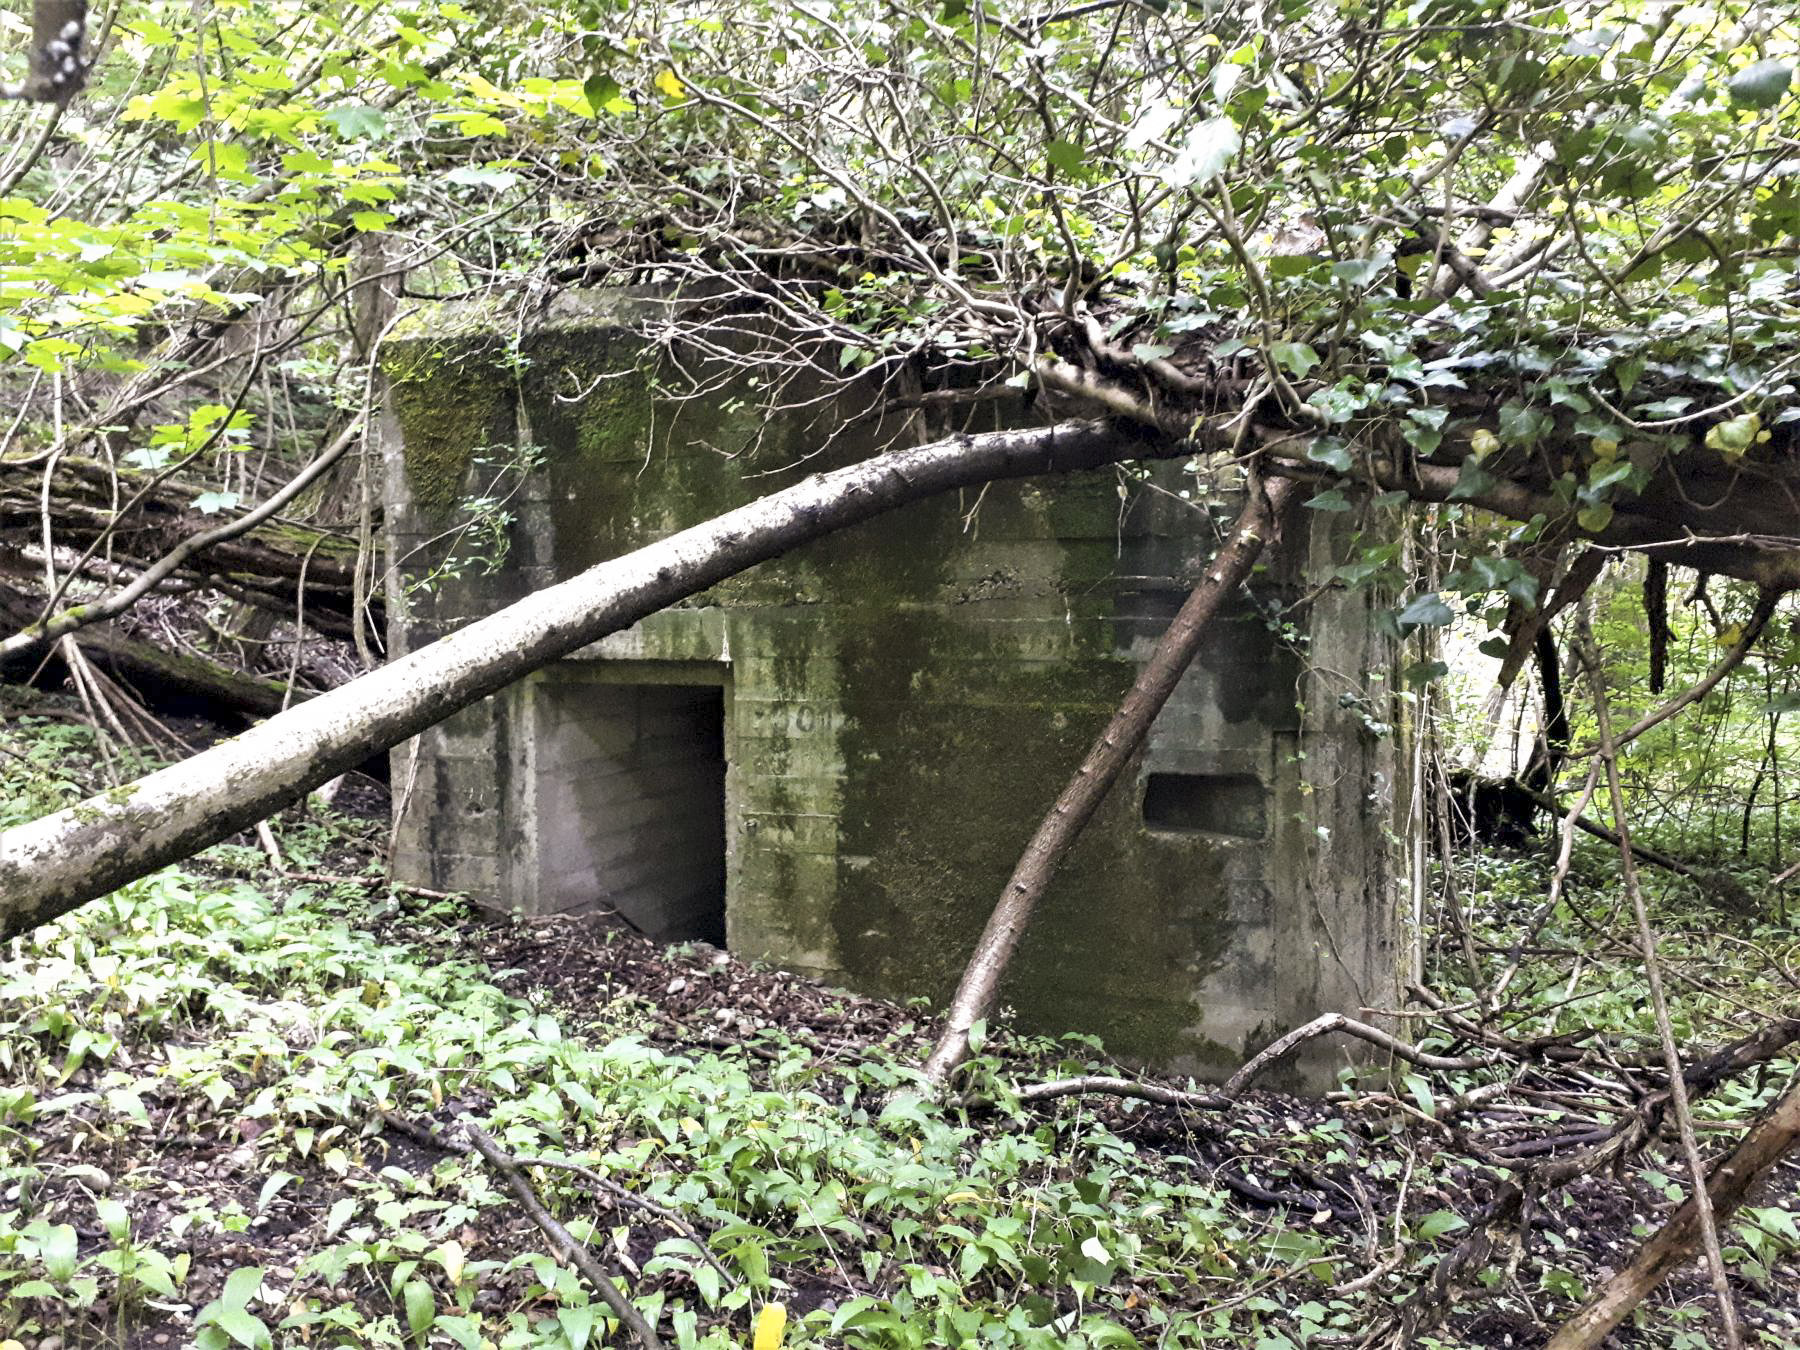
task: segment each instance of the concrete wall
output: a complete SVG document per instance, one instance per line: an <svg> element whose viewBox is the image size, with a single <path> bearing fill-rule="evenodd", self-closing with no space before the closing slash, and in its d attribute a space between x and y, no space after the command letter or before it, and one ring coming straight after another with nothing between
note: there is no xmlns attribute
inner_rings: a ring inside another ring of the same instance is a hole
<svg viewBox="0 0 1800 1350"><path fill-rule="evenodd" d="M612 848L643 863L692 845L668 813L634 798L629 772L589 782L648 704L674 710L668 688L703 681L722 692L727 937L734 951L887 995L947 995L1020 849L1206 562L1234 502L1183 503L1194 482L1167 465L1143 482L1112 472L1003 484L915 505L764 564L450 720L395 755L399 875L533 914L614 902L630 888L605 868ZM1407 958L1396 872L1395 742L1370 733L1357 706L1387 707L1392 651L1376 633L1366 593L1310 587L1335 563L1329 529L1313 528L1257 586L1259 604L1227 614L1053 887L1003 995L1025 1027L1098 1033L1115 1052L1177 1069L1216 1074L1270 1036L1323 1010L1389 1006ZM908 434L840 402L768 418L741 381L702 401L660 397L618 296L566 297L522 340L491 316L450 309L415 320L390 348L391 411L384 429L389 543L403 567L390 599L394 648L402 651L544 584ZM504 559L467 522L466 497L505 498ZM691 735L668 737L675 761L702 760ZM1300 1068L1317 1083L1333 1050Z"/></svg>

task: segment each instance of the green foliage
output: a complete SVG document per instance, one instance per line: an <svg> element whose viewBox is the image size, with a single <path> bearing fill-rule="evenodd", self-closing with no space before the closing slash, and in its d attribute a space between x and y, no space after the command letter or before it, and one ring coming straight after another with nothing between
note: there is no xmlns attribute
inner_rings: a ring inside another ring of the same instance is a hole
<svg viewBox="0 0 1800 1350"><path fill-rule="evenodd" d="M1100 1126L1028 1122L998 1134L901 1094L913 1073L883 1056L829 1070L777 1035L761 1042L777 1059L762 1087L739 1054L664 1053L630 1029L631 1010L611 1010L591 1040L558 1017L505 996L475 967L424 947L383 941L351 926L341 903L300 890L279 910L255 890L164 872L44 932L0 980L12 1127L0 1130L0 1168L30 1190L52 1188L69 1167L33 1160L23 1125L78 1108L119 1141L151 1138L185 1116L252 1123L260 1188L238 1214L201 1204L176 1217L155 1246L133 1243L122 1206L98 1200L111 1247L78 1257L71 1227L34 1218L29 1207L0 1211L0 1244L18 1259L0 1300L15 1324L50 1324L47 1308L105 1305L127 1322L133 1298L174 1296L191 1277L188 1256L160 1249L187 1234L240 1232L255 1213L283 1210L303 1177L328 1179L339 1196L320 1209L314 1246L289 1283L274 1287L266 1268L237 1269L199 1313L199 1344L255 1346L306 1328L329 1343L394 1344L430 1333L510 1345L561 1345L594 1319L579 1281L539 1250L474 1258L457 1235L505 1200L480 1165L452 1157L425 1171L380 1165L378 1111L425 1121L445 1101L482 1101L496 1136L518 1154L573 1157L691 1218L729 1279L683 1237L660 1237L645 1276L679 1272L690 1292L667 1310L688 1344L727 1345L715 1325L783 1292L793 1272L813 1262L853 1262L878 1291L800 1319L790 1344L832 1334L860 1346L920 1345L978 1335L997 1345L1131 1344L1113 1318L1127 1290L1236 1279L1240 1249L1330 1270L1330 1243L1245 1225L1205 1179L1143 1172L1126 1144ZM329 1295L346 1281L376 1281L394 1295L392 1319L374 1321ZM505 1278L532 1290L538 1312L482 1313L472 1303L479 1289ZM601 1239L640 1222L625 1210L599 1228L577 1206L571 1229ZM1170 1325L1173 1343L1195 1343L1199 1327ZM444 916L428 911L411 931L425 933ZM554 1191L569 1205L580 1185Z"/></svg>
<svg viewBox="0 0 1800 1350"><path fill-rule="evenodd" d="M226 451L279 444L293 396L358 408L373 387L369 334L343 346L327 317L358 305L391 273L415 296L541 295L573 280L757 297L796 334L750 356L772 401L795 379L1033 381L1035 364L1092 316L1130 360L1251 386L1295 427L1332 436L1309 457L1336 477L1308 502L1319 513L1381 512L1358 485L1364 469L1400 450L1459 470L1441 521L1471 559L1444 587L1478 610L1534 601L1518 555L1541 539L1609 529L1666 465L1683 470L1699 449L1735 462L1793 435L1796 199L1785 155L1795 135L1797 36L1749 1L1443 5L1116 6L817 4L424 3L332 6L252 0L197 11L174 0L127 0L87 93L61 117L50 153L20 152L0 200L0 381L137 379L132 391L183 406L147 435L132 404L112 424L127 463L190 465L197 511L225 515L252 501ZM473 542L469 556L491 560L511 522L500 495L461 483L466 460L439 458L420 495ZM189 321L256 317L262 335L229 405L202 376ZM1503 526L1469 508L1528 465L1554 508ZM40 450L58 433L33 407L20 440ZM196 423L191 405L230 408L229 431ZM279 361L290 389L264 389L256 366ZM1459 266L1484 270L1481 285L1446 282ZM459 426L459 452L491 433Z"/></svg>
<svg viewBox="0 0 1800 1350"><path fill-rule="evenodd" d="M967 1085L998 1101L983 1115L919 1099L916 1046L903 1038L846 1056L767 1029L740 1046L657 1045L662 1015L634 996L573 1008L515 995L469 953L466 915L447 901L405 908L378 890L229 879L259 854L221 847L187 870L148 877L20 942L0 968L0 1320L25 1335L78 1331L119 1340L186 1304L199 1346L444 1344L569 1350L617 1336L605 1312L478 1162L396 1133L390 1119L443 1130L469 1110L515 1155L573 1161L680 1217L692 1236L561 1171L533 1170L548 1204L608 1265L629 1254L626 1285L680 1346L742 1346L760 1306L791 1306L785 1345L923 1346L1302 1345L1364 1330L1466 1234L1465 1195L1495 1175L1408 1122L1452 1122L1509 1070L1421 1073L1358 1084L1352 1111L1277 1101L1271 1119L1163 1114L1137 1103L1019 1107L1015 1078L1093 1071L1091 1043L1020 1043L988 1029ZM1620 1055L1655 1057L1654 1036L1610 859L1582 849L1565 900L1536 941L1554 957L1527 961L1514 985L1506 1031L1519 1038L1598 1031ZM1728 932L1677 885L1655 890L1679 1036L1702 1046L1741 1034L1745 1004L1783 1011L1800 946L1784 924ZM1367 1247L1362 1212L1242 1205L1220 1183L1226 1167L1276 1191L1349 1167L1370 1196L1411 1198L1378 1225L1402 1264L1351 1292L1336 1292L1386 1251ZM1482 950L1500 955L1545 892L1543 864L1482 857L1459 879ZM1734 1270L1776 1299L1796 1257L1791 1209L1775 1197L1740 1216L1727 1239ZM60 776L89 772L87 732L14 720L0 745L35 764L22 799L56 798ZM1599 1278L1591 1256L1553 1231L1520 1272L1536 1316L1553 1317ZM1742 1125L1769 1104L1795 1065L1784 1059L1698 1103L1705 1128ZM357 842L346 823L317 815L278 822L284 850L303 865ZM1653 1152L1638 1170L1647 1195L1679 1194L1678 1162ZM1446 957L1446 997L1473 998ZM837 1292L829 1307L805 1301L822 1282ZM1460 1052L1436 1029L1421 1048ZM1170 1127L1187 1133L1156 1148L1144 1142Z"/></svg>

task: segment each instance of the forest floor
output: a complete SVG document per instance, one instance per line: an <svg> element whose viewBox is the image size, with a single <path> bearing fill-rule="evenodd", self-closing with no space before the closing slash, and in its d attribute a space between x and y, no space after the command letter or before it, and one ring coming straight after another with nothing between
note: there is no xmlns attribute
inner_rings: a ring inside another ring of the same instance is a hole
<svg viewBox="0 0 1800 1350"><path fill-rule="evenodd" d="M0 965L0 1346L525 1346L570 1350L627 1339L495 1170L470 1153L459 1122L474 1119L514 1156L563 1163L524 1169L549 1207L675 1346L764 1345L781 1308L786 1346L1386 1345L1403 1324L1428 1346L1534 1346L1663 1219L1686 1189L1667 1138L1610 1173L1581 1177L1503 1227L1501 1249L1452 1306L1436 1306L1431 1278L1506 1180L1493 1147L1524 1160L1573 1145L1587 1116L1575 1108L1490 1111L1458 1104L1478 1079L1403 1073L1392 1092L1369 1087L1315 1100L1253 1090L1226 1112L1088 1094L1023 1105L1016 1087L1076 1073L1125 1073L1087 1042L999 1034L972 1069L966 1104L929 1104L911 1090L929 1027L917 1009L843 993L697 945L667 949L605 924L508 922L377 885L384 798L366 786L325 810L290 811L275 826L288 870L351 877L342 883L297 882L276 873L251 837L130 887L6 949ZM1749 1344L1800 1344L1800 1163L1789 1159L1724 1236ZM8 813L33 814L78 757L72 728L16 717L9 727ZM1715 1315L1704 1271L1686 1267L1645 1307L1616 1343L1685 1347L1712 1344ZM1703 1103L1702 1144L1716 1154L1796 1070L1777 1059ZM1506 1070L1540 1102L1583 1099L1591 1085L1546 1066Z"/></svg>

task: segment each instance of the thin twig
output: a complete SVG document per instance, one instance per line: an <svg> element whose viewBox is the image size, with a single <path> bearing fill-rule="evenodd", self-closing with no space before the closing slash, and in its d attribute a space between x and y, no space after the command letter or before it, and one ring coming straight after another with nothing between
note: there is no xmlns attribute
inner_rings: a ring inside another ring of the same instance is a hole
<svg viewBox="0 0 1800 1350"><path fill-rule="evenodd" d="M505 1152L467 1113L458 1116L458 1121L474 1148L503 1178L525 1211L584 1277L646 1350L661 1350L661 1342L653 1328L624 1293L598 1265L590 1254L546 1208L517 1160Z"/></svg>
<svg viewBox="0 0 1800 1350"><path fill-rule="evenodd" d="M1669 1078L1669 1096L1682 1148L1694 1188L1693 1204L1728 1350L1741 1350L1742 1340L1707 1186L1707 1172L1698 1150L1678 1045L1671 1023L1657 953L1657 946L1636 870L1617 762L1617 745L1613 736L1605 681L1584 620L1581 629L1580 651L1593 693L1602 760L1604 764L1615 825L1619 835L1622 878L1635 916L1650 1000ZM1772 593L1764 591L1757 613L1766 621L1765 604L1772 606ZM1748 628L1738 653L1747 649L1754 636Z"/></svg>
<svg viewBox="0 0 1800 1350"><path fill-rule="evenodd" d="M1234 1104L1232 1098L1217 1092L1187 1091L1160 1084L1109 1076L1081 1076L1032 1084L1017 1088L1016 1095L1021 1103L1036 1103L1068 1096L1094 1094L1143 1100L1158 1104L1209 1110L1225 1109Z"/></svg>

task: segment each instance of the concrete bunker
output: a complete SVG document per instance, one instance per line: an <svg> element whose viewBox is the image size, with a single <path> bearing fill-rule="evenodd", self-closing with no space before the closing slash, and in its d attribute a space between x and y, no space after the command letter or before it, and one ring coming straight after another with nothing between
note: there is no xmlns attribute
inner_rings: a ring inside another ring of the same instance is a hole
<svg viewBox="0 0 1800 1350"><path fill-rule="evenodd" d="M1139 477L1107 472L1016 482L918 503L764 563L463 711L395 753L397 875L531 916L613 909L656 938L723 940L736 954L888 996L946 997L1021 847L1209 559L1235 502L1184 503L1181 467L1164 464ZM1026 1029L1099 1034L1113 1053L1178 1071L1216 1075L1276 1034L1322 1011L1392 1007L1408 970L1409 806L1398 743L1367 712L1388 707L1395 653L1367 592L1317 586L1337 560L1342 518L1309 511L1301 535L1220 623L1049 894L1002 993L1003 1006ZM908 415L873 416L849 401L768 415L752 390L722 380L704 402L659 394L631 296L566 294L524 335L454 305L411 319L390 342L383 447L390 556L406 563L390 580L391 647L401 653L557 580L817 472L919 436ZM1321 1045L1294 1072L1298 1082L1326 1083L1343 1050ZM471 529L464 501L502 496L507 516ZM467 541L499 537L504 553L469 554Z"/></svg>

